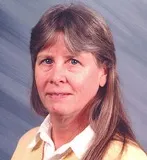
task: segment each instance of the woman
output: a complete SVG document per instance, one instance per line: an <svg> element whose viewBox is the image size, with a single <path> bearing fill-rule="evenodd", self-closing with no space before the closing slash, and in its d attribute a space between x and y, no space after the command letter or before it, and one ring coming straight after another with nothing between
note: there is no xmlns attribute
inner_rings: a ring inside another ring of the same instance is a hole
<svg viewBox="0 0 147 160"><path fill-rule="evenodd" d="M30 45L30 51L32 60L33 76L33 81L31 97L32 104L34 109L38 114L46 117L41 126L33 129L29 131L21 138L13 155L12 160L33 160L52 160L66 159L101 160L119 159L126 160L147 160L147 156L139 146L131 129L124 112L120 94L118 76L116 70L116 65L115 48L110 30L103 18L83 5L78 5L72 4L68 6L64 5L58 5L53 7L46 11L34 28L32 29Z"/></svg>

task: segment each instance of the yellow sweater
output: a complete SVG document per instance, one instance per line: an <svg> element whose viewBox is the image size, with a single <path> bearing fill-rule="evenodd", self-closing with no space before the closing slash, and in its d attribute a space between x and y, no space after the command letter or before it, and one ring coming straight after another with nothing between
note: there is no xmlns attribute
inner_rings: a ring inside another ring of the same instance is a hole
<svg viewBox="0 0 147 160"><path fill-rule="evenodd" d="M30 143L34 137L38 129L38 127L33 129L32 129L22 136L18 143L18 144L14 153L11 159L12 160L43 160L43 154L44 142L40 140L34 148L32 149L27 148L27 147ZM128 144L127 148L123 154L123 155L121 158L121 160L147 160L147 157L145 153L139 148L133 145ZM121 146L121 142L115 141L110 145L110 148L104 157L104 160L120 160L120 158L118 158L118 155L120 151ZM67 154L61 159L66 160L79 160L73 152L71 152Z"/></svg>
<svg viewBox="0 0 147 160"><path fill-rule="evenodd" d="M44 143L41 139L33 149L27 148L27 147L33 139L36 134L36 131L37 133L39 127L35 127L37 128L34 128L29 131L23 135L19 141L15 151L11 159L12 160L43 160L43 153L44 147ZM68 154L64 155L65 156L61 158L64 160L77 160L79 159L75 156L74 152L70 151L72 152L68 152Z"/></svg>

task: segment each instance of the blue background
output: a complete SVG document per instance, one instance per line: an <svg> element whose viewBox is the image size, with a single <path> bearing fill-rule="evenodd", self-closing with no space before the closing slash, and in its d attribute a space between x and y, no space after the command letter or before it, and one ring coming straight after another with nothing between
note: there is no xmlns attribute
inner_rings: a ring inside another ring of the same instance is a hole
<svg viewBox="0 0 147 160"><path fill-rule="evenodd" d="M29 100L31 81L31 67L29 51L29 41L31 28L34 26L46 9L52 5L65 2L70 2L72 1L56 0L0 0L0 160L9 160L16 146L18 140L22 135L24 133L31 128L40 124L42 120L42 118L36 115L31 108ZM118 70L121 82L121 87L123 91L124 97L125 108L130 118L132 126L137 138L146 151L147 149L147 72L147 0L85 0L81 1L100 12L106 19L113 33L115 43L118 62Z"/></svg>

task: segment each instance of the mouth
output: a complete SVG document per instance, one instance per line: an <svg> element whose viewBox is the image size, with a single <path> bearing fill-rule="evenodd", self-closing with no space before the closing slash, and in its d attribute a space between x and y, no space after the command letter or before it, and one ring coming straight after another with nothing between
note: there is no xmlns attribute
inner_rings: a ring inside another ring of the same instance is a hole
<svg viewBox="0 0 147 160"><path fill-rule="evenodd" d="M58 93L53 92L46 94L52 99L57 100L66 98L71 95L73 94L69 93L62 93L64 92Z"/></svg>

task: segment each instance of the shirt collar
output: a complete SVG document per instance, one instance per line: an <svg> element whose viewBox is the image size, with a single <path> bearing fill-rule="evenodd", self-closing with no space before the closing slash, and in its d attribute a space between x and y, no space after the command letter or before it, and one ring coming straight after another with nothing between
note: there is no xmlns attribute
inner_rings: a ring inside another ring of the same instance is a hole
<svg viewBox="0 0 147 160"><path fill-rule="evenodd" d="M90 126L90 125L87 127L71 141L63 146L68 146L68 148L71 148L77 157L77 158L81 159L91 144L92 141L94 137L94 132ZM36 134L34 138L30 144L29 143L28 148L33 149L37 144L40 140L42 140L48 143L53 146L54 146L54 144L51 138L50 132L51 134L51 129L52 125L50 121L50 116L48 115L44 120L42 124L40 125L39 129Z"/></svg>
<svg viewBox="0 0 147 160"><path fill-rule="evenodd" d="M90 146L94 137L95 133L94 135L94 132L90 126L90 125L87 127L79 134L70 142L69 141L70 145L70 146L75 154L79 159L81 159L87 150Z"/></svg>
<svg viewBox="0 0 147 160"><path fill-rule="evenodd" d="M33 149L37 144L40 140L42 140L46 142L48 142L51 136L52 135L48 135L51 133L50 129L51 131L51 127L52 125L50 121L50 116L48 115L44 120L40 126L34 138L28 146L28 148Z"/></svg>

